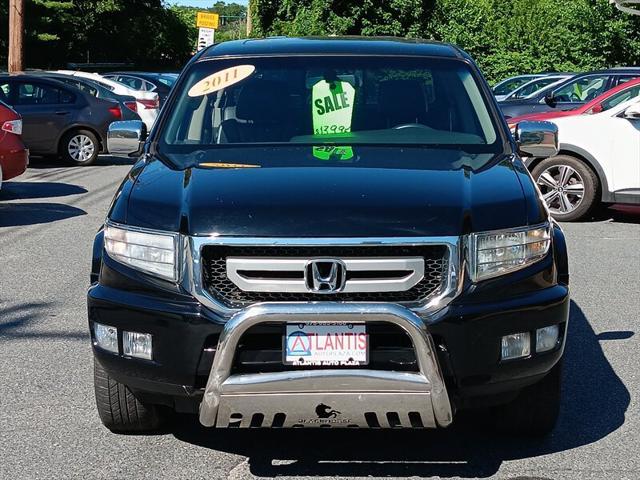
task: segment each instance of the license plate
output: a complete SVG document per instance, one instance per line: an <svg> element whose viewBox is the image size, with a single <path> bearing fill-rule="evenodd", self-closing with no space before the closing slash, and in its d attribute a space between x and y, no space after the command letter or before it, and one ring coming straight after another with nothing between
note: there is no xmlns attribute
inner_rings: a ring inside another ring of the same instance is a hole
<svg viewBox="0 0 640 480"><path fill-rule="evenodd" d="M365 324L347 323L333 323L329 324L309 323L286 324L286 332L284 340L284 363L289 365L310 366L351 366L366 365L368 361L368 339Z"/></svg>

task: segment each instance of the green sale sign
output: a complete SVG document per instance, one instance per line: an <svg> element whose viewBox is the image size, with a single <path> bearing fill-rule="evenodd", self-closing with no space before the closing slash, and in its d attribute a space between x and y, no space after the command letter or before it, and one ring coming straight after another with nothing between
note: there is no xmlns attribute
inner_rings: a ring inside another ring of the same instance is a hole
<svg viewBox="0 0 640 480"><path fill-rule="evenodd" d="M312 93L312 108L314 135L332 135L351 132L352 116L355 97L355 89L351 84L345 81L340 81L328 82L325 80L321 80L313 86Z"/></svg>

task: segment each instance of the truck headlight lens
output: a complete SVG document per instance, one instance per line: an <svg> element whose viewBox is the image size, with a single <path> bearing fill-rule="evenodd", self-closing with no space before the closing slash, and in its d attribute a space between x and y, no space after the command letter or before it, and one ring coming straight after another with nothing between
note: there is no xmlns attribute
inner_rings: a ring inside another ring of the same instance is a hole
<svg viewBox="0 0 640 480"><path fill-rule="evenodd" d="M106 225L104 231L104 243L107 254L116 261L126 264L134 268L170 281L177 281L178 277L177 270L177 256L178 234L168 234L154 233L124 228L120 226Z"/></svg>
<svg viewBox="0 0 640 480"><path fill-rule="evenodd" d="M478 281L512 272L526 267L541 259L548 253L550 245L550 225L545 225L532 228L515 229L499 232L491 232L472 234L469 237L468 260L472 281Z"/></svg>

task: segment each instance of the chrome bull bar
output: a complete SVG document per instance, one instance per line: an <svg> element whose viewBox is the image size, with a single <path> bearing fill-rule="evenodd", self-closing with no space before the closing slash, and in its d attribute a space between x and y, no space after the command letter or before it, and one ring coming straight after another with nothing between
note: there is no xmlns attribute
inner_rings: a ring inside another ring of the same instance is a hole
<svg viewBox="0 0 640 480"><path fill-rule="evenodd" d="M226 324L221 335L200 408L200 421L204 426L229 427L422 427L432 428L448 426L452 421L452 409L438 362L433 340L421 318L410 310L395 304L373 303L280 303L258 304L236 313ZM363 369L298 370L270 373L244 374L231 374L235 353L241 337L249 328L262 323L301 323L306 322L324 323L343 322L387 322L399 326L410 336L415 350L418 372L398 372Z"/></svg>

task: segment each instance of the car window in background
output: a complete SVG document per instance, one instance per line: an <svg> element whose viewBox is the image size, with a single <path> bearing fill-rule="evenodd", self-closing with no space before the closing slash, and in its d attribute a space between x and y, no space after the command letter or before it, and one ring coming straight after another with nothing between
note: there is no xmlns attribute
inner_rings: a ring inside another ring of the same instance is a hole
<svg viewBox="0 0 640 480"><path fill-rule="evenodd" d="M455 60L437 60L385 57L340 58L341 57L280 57L245 60L246 64L238 64L238 60L220 60L201 62L190 69L179 97L173 103L161 141L168 147L165 152L198 150L206 146L222 146L229 144L383 145L394 144L426 146L454 145L465 151L492 152L501 147L495 125L475 78L466 64Z"/></svg>
<svg viewBox="0 0 640 480"><path fill-rule="evenodd" d="M65 103L65 104L72 103L76 98L69 92L53 87L49 85L33 83L18 83L17 93L15 96L15 105L41 105Z"/></svg>
<svg viewBox="0 0 640 480"><path fill-rule="evenodd" d="M163 75L159 75L157 78L158 81L169 87L173 87L178 77L176 76Z"/></svg>
<svg viewBox="0 0 640 480"><path fill-rule="evenodd" d="M59 77L55 77L55 79L62 82L72 86L93 96L96 97L98 96L98 89L86 83L75 80L71 78L68 79Z"/></svg>
<svg viewBox="0 0 640 480"><path fill-rule="evenodd" d="M622 103L627 101L640 95L640 85L636 85L615 94L605 100L606 101L601 102L602 110L605 111L609 109L613 108Z"/></svg>
<svg viewBox="0 0 640 480"><path fill-rule="evenodd" d="M639 77L636 75L628 75L626 76L620 76L618 80L618 83L621 84L625 83Z"/></svg>
<svg viewBox="0 0 640 480"><path fill-rule="evenodd" d="M158 87L149 81L143 80L143 89L146 91L152 92L153 91Z"/></svg>
<svg viewBox="0 0 640 480"><path fill-rule="evenodd" d="M506 95L512 92L512 91L530 81L533 77L518 77L520 78L515 78L508 81L502 84L497 86L493 91L495 95Z"/></svg>
<svg viewBox="0 0 640 480"><path fill-rule="evenodd" d="M543 78L529 82L529 83L522 86L512 93L508 98L511 99L520 99L525 98L552 84L557 82L562 79L555 77L553 78Z"/></svg>
<svg viewBox="0 0 640 480"><path fill-rule="evenodd" d="M144 90L144 81L136 77L124 76L121 75L116 77L117 81L127 86L136 90Z"/></svg>
<svg viewBox="0 0 640 480"><path fill-rule="evenodd" d="M68 91L63 89L59 89L61 90L58 90L59 94L59 103L64 104L71 104L75 102L75 95Z"/></svg>
<svg viewBox="0 0 640 480"><path fill-rule="evenodd" d="M586 102L595 98L607 90L609 75L598 76L594 75L578 79L554 91L554 99L558 102Z"/></svg>
<svg viewBox="0 0 640 480"><path fill-rule="evenodd" d="M1 100L6 103L9 103L10 89L10 84L7 82L3 82L1 83L0 84L0 100Z"/></svg>

